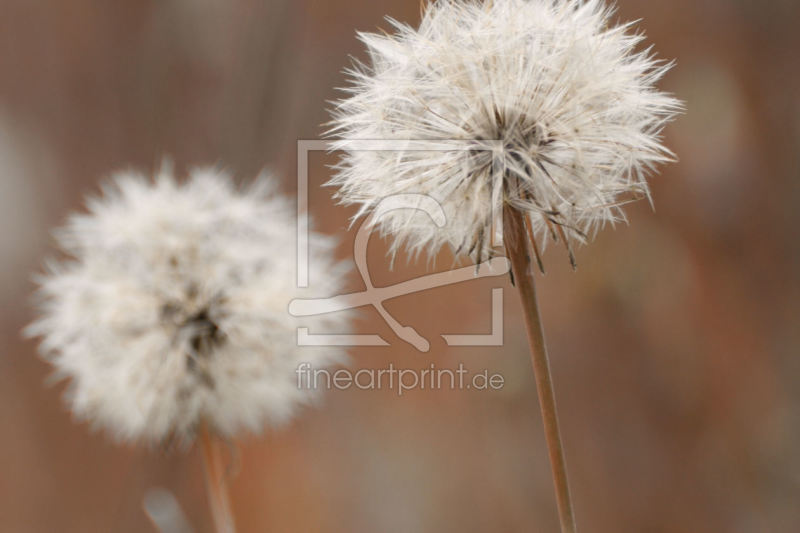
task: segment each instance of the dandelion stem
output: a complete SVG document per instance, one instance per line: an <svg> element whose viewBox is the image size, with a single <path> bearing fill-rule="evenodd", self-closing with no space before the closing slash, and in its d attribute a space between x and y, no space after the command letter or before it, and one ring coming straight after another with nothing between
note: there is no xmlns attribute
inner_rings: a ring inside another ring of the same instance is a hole
<svg viewBox="0 0 800 533"><path fill-rule="evenodd" d="M200 444L202 449L206 483L210 507L216 533L236 533L226 483L219 438L210 432L204 423L200 430Z"/></svg>
<svg viewBox="0 0 800 533"><path fill-rule="evenodd" d="M545 436L548 448L562 533L576 533L576 528L568 482L563 448L559 428L555 397L542 325L537 300L534 279L534 271L526 238L523 214L513 207L507 206L504 209L504 238L507 254L512 266L512 270L522 303L543 422Z"/></svg>

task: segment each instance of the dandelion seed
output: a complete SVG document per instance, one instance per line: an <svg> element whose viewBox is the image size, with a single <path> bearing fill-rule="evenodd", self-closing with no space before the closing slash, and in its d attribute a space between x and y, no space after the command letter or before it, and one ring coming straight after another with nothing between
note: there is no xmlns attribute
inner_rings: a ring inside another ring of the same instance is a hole
<svg viewBox="0 0 800 533"><path fill-rule="evenodd" d="M292 204L276 192L276 181L264 176L238 191L227 174L213 170L194 170L185 184L178 184L166 169L152 180L133 172L121 173L103 189L103 196L88 200L88 213L73 215L57 235L61 249L72 258L51 265L40 281L41 316L26 332L43 338L39 350L54 365L57 377L69 379L68 402L76 417L107 429L118 439L153 443L190 441L202 425L215 435L229 438L244 430L253 432L287 421L298 407L312 400L312 391L297 387L296 369L302 361L320 369L342 358L339 348L297 347L296 320L286 312L289 301L301 294L295 287L295 234ZM339 292L346 270L332 258L333 240L312 232L310 265L320 268L315 282L323 291ZM348 330L346 313L304 318L303 326Z"/></svg>
<svg viewBox="0 0 800 533"><path fill-rule="evenodd" d="M394 235L393 253L405 243L414 255L422 251L434 256L444 244L479 261L495 253L487 232L507 204L527 215L534 238L562 240L572 256L572 243L589 241L604 224L625 220L621 207L630 200L650 196L646 178L658 164L671 160L673 154L660 143L661 130L682 106L676 99L657 90L655 84L672 65L656 59L649 50L637 51L643 35L631 33L632 24L611 25L612 11L599 0L498 0L484 3L468 0L440 0L429 5L418 30L390 19L396 34L359 34L369 53L369 62L351 68L350 96L336 104L331 132L336 137L335 148L346 151L330 184L339 187L338 199L360 207L359 216L368 213L384 197L407 192L426 194L440 202L449 222L443 230L432 225L421 214L406 210L393 211L378 222L381 232ZM409 150L373 151L352 149L355 141L366 139L440 141L462 141L475 148L446 151Z"/></svg>

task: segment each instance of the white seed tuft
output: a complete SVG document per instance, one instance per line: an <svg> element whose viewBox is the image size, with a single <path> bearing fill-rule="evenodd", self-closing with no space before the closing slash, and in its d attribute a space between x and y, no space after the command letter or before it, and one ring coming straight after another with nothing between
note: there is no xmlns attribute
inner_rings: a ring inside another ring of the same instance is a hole
<svg viewBox="0 0 800 533"><path fill-rule="evenodd" d="M166 441L188 442L202 423L226 438L244 430L255 431L287 421L299 406L312 400L312 391L298 386L296 369L303 361L318 369L343 359L339 348L299 348L296 341L297 321L286 311L290 300L302 294L295 286L295 225L292 202L276 193L275 181L263 175L244 190L237 190L228 175L212 169L192 171L186 183L180 185L165 168L153 181L133 172L121 173L103 189L103 196L88 200L88 214L74 214L57 235L61 249L72 258L52 265L40 281L41 316L26 332L43 338L39 350L54 365L57 377L70 379L67 399L76 417L107 429L119 439L155 443ZM310 250L315 286L332 294L340 291L347 270L333 259L334 240L311 232ZM304 319L304 327L348 331L348 315L340 313Z"/></svg>
<svg viewBox="0 0 800 533"><path fill-rule="evenodd" d="M534 240L562 237L567 243L588 241L603 225L625 219L621 205L650 195L646 178L658 164L674 158L661 143L661 129L681 108L681 103L654 86L672 65L655 59L650 50L637 51L644 37L631 31L632 24L611 25L612 11L600 0L440 0L429 5L417 30L391 19L395 34L359 34L369 53L368 63L354 65L349 96L336 104L331 132L336 138L334 148L345 152L330 184L339 187L339 201L360 206L359 216L369 214L383 198L402 193L428 194L442 205L448 224L440 229L419 211L394 210L375 222L384 234L394 234L393 253L404 243L414 255L424 250L433 256L446 243L458 254L467 254L479 260L493 254L489 231L507 204L526 213ZM392 140L394 150L362 150L363 140ZM440 141L459 141L462 149L432 149ZM403 147L409 141L431 141L431 150Z"/></svg>

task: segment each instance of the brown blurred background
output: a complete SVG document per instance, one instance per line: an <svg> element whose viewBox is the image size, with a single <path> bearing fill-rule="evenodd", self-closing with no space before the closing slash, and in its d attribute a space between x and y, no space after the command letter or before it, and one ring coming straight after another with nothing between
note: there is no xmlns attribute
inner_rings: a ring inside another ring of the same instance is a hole
<svg viewBox="0 0 800 533"><path fill-rule="evenodd" d="M597 242L578 251L579 270L572 274L562 250L553 247L546 255L548 273L539 284L579 525L585 533L793 533L800 530L800 238L800 31L800 5L794 0L619 0L620 19L639 19L661 57L678 59L662 86L686 101L688 112L667 130L668 143L682 159L652 180L655 214L644 202L629 208L630 225L602 232ZM157 486L173 491L197 532L210 532L198 453L172 454L112 445L106 437L72 421L60 398L64 385L45 386L49 368L35 357L35 342L21 339L20 329L33 318L30 278L53 248L49 231L114 169L131 166L151 170L168 154L181 172L192 165L220 162L244 180L266 166L283 176L287 194L295 192L296 140L319 137L349 54L364 57L353 32L385 27L384 14L415 24L419 19L419 0L116 0L1 0L0 5L0 469L0 532L155 532L141 509L146 489ZM393 340L393 348L353 350L353 368L450 366L463 362L472 370L487 368L507 377L502 392L418 391L399 399L394 392L331 392L320 409L309 411L288 429L242 440L242 469L231 489L241 532L556 532L556 513L534 385L515 293L507 289L504 348L448 348L438 334L489 331L490 287L509 285L498 279L433 290L388 303L390 311L434 341L431 352L423 355L396 339L374 312L366 310L358 329ZM342 257L348 254L347 209L335 207L323 183L335 158L317 153L311 160L311 209L322 232L343 234ZM375 283L387 284L425 273L425 263L385 271L385 243L375 238L370 253Z"/></svg>

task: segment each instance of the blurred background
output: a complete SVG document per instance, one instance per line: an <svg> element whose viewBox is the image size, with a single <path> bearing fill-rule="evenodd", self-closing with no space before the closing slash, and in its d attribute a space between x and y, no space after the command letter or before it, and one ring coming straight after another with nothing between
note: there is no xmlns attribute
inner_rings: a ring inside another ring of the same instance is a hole
<svg viewBox="0 0 800 533"><path fill-rule="evenodd" d="M579 525L584 532L711 533L793 533L800 530L800 206L800 4L793 0L618 0L621 20L639 19L660 56L678 61L661 86L686 101L687 113L667 129L667 143L681 158L652 180L656 212L643 202L629 208L630 225L602 232L596 244L578 249L578 272L572 273L562 248L550 247L545 258L549 273L538 281ZM61 399L64 385L46 386L49 368L35 356L35 341L21 339L20 330L33 318L31 276L53 250L50 232L113 170L130 166L150 171L169 155L180 173L197 164L222 163L244 182L266 166L283 177L287 194L296 192L296 140L318 138L350 55L364 57L354 31L385 28L384 15L417 24L419 0L71 0L0 0L0 532L155 532L141 507L148 488L162 487L174 494L197 532L211 532L198 451L181 454L113 445L105 436L73 422ZM394 391L331 391L320 409L308 411L288 429L241 440L241 471L231 484L235 511L241 532L482 532L557 531L557 518L534 383L516 296L504 277L404 296L386 305L397 318L433 340L432 351L423 355L396 338L374 311L365 310L358 330L383 335L393 346L353 350L352 368L457 366L500 373L507 379L503 391L416 391L398 398ZM342 235L341 257L349 255L348 210L334 206L325 183L335 156L312 155L310 208L321 231ZM505 345L500 348L448 348L439 334L489 332L491 287L505 287ZM379 286L426 273L425 262L386 270L386 243L375 237L370 248L371 273ZM448 267L452 259L443 254L437 267Z"/></svg>

